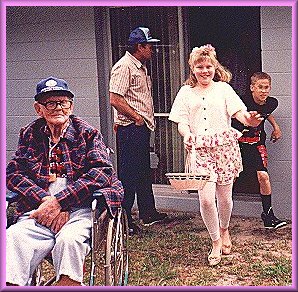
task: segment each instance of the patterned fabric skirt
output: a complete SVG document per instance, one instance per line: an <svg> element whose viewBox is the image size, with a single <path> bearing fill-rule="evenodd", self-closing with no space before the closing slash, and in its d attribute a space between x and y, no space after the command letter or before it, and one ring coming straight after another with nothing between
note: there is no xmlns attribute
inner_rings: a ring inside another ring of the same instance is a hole
<svg viewBox="0 0 298 292"><path fill-rule="evenodd" d="M213 147L202 147L196 148L196 171L201 174L210 174L210 181L215 182L221 185L225 185L233 183L243 169L242 162L241 154L238 142L237 140L231 142L228 144L220 145Z"/></svg>

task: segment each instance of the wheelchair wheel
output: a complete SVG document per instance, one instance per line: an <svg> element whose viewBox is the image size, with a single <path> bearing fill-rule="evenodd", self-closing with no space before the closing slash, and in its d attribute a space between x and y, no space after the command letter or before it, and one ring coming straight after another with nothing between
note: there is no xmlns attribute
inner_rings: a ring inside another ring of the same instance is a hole
<svg viewBox="0 0 298 292"><path fill-rule="evenodd" d="M107 235L109 227L109 223L111 219L106 209L103 211L95 208L95 205L93 209L92 229L91 252L91 263L89 281L89 286L96 286L104 282L105 278L104 274L105 254L107 238Z"/></svg>
<svg viewBox="0 0 298 292"><path fill-rule="evenodd" d="M55 273L53 276L53 272L49 275L45 275L45 271L44 266L51 266L52 268L52 260L48 257L46 257L38 266L33 273L29 286L50 286L55 282L56 278Z"/></svg>
<svg viewBox="0 0 298 292"><path fill-rule="evenodd" d="M107 233L106 245L105 258L105 286L123 286L127 285L128 279L128 251L127 247L128 235L128 224L126 214L124 209L120 208L115 218L110 219L108 228Z"/></svg>
<svg viewBox="0 0 298 292"><path fill-rule="evenodd" d="M31 279L30 286L44 286L44 281L42 273L42 264L39 264L39 265L34 272Z"/></svg>

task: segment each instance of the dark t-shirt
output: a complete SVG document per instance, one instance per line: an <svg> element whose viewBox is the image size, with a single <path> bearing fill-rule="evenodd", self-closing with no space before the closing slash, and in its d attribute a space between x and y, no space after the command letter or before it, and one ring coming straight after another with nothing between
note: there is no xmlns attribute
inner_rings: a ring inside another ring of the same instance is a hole
<svg viewBox="0 0 298 292"><path fill-rule="evenodd" d="M258 125L260 126L256 127L245 126L236 119L232 119L232 126L238 130L243 133L243 137L259 137L260 139L258 143L257 141L257 145L264 145L266 140L266 133L264 127L264 125L265 121L270 114L276 109L278 105L278 101L276 98L272 97L268 97L265 104L261 105L257 104L253 99L254 98L250 95L243 98L243 101L247 107L247 111L256 111L265 119Z"/></svg>

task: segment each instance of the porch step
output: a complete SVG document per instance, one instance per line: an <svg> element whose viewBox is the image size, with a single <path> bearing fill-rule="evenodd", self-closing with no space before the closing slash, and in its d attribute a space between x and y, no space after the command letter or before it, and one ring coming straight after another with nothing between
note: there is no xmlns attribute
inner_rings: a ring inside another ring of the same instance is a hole
<svg viewBox="0 0 298 292"><path fill-rule="evenodd" d="M180 211L187 212L199 212L199 201L197 192L178 191L174 189L169 185L161 185L153 184L153 190L157 209L168 210ZM238 215L246 217L252 217L259 218L262 211L262 206L259 197L254 197L240 194L234 197L233 215Z"/></svg>

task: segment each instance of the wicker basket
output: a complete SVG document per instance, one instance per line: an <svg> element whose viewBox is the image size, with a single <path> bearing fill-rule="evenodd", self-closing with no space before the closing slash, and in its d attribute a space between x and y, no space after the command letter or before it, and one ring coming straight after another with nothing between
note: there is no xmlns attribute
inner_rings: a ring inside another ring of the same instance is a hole
<svg viewBox="0 0 298 292"><path fill-rule="evenodd" d="M166 173L167 178L168 178L170 183L175 189L180 190L202 190L206 183L210 178L210 176L208 175L203 175L191 173Z"/></svg>
<svg viewBox="0 0 298 292"><path fill-rule="evenodd" d="M187 153L185 165L185 172L183 173L167 173L165 174L167 178L168 178L170 183L175 189L180 190L202 190L205 185L210 178L210 175L204 174L200 174L196 172L196 151L194 145L191 150Z"/></svg>

